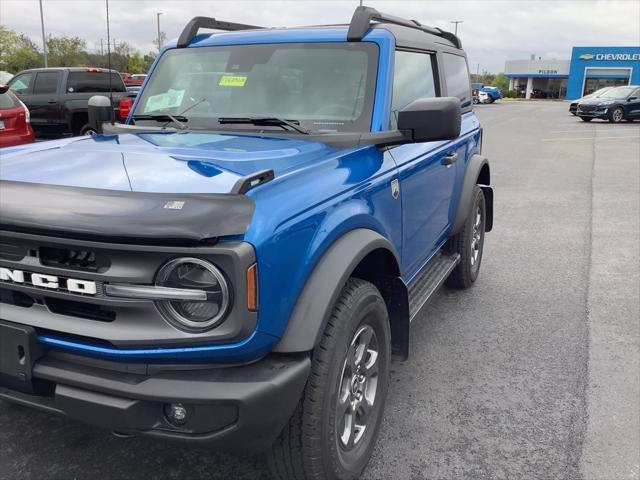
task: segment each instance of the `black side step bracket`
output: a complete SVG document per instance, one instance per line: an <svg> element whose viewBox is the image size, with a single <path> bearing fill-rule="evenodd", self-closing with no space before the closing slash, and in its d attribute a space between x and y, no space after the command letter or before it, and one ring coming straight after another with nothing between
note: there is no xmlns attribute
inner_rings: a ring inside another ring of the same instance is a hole
<svg viewBox="0 0 640 480"><path fill-rule="evenodd" d="M440 251L417 275L408 286L409 294L409 301L410 319L413 320L415 316L444 282L459 262L460 260L460 255L456 253L452 254L446 254Z"/></svg>
<svg viewBox="0 0 640 480"><path fill-rule="evenodd" d="M238 179L234 185L230 193L235 194L244 194L254 187L267 182L275 178L274 171L271 169L264 169L245 176Z"/></svg>

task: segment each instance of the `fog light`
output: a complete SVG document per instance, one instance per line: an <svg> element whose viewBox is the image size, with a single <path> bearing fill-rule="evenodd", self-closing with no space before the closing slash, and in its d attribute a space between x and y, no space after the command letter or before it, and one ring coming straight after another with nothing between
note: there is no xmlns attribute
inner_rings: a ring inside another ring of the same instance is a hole
<svg viewBox="0 0 640 480"><path fill-rule="evenodd" d="M171 424L178 427L182 426L186 423L187 419L187 409L180 403L173 403L169 404L165 404L164 408L164 412L167 419Z"/></svg>

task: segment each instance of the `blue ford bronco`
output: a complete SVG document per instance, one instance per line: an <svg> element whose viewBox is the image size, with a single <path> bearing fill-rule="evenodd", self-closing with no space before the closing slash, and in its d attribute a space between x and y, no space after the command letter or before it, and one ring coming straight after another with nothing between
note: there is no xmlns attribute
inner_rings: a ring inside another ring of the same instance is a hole
<svg viewBox="0 0 640 480"><path fill-rule="evenodd" d="M449 32L381 13L369 7L357 7L349 25L272 29L195 17L176 41L160 53L125 123L108 122L113 112L107 97L91 98L89 116L98 134L0 150L0 398L107 428L122 436L147 436L236 449L264 449L274 478L343 479L359 477L371 456L383 418L392 356L407 358L411 321L441 284L467 289L478 277L486 231L491 231L493 215L489 162L481 155L482 129L473 111L467 60L458 38ZM223 32L200 34L202 28Z"/></svg>

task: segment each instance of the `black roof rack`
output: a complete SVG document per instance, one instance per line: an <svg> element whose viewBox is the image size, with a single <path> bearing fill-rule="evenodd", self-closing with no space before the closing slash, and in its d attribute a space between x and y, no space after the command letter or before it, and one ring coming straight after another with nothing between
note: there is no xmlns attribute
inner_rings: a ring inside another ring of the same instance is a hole
<svg viewBox="0 0 640 480"><path fill-rule="evenodd" d="M461 40L451 32L444 31L438 28L426 26L415 20L409 20L394 16L382 13L373 8L364 6L360 6L355 9L349 28L347 36L347 40L351 42L357 41L361 41L368 30L372 21L398 25L419 30L442 37L452 43L458 48L462 48Z"/></svg>
<svg viewBox="0 0 640 480"><path fill-rule="evenodd" d="M215 20L215 18L198 16L193 18L185 27L180 35L177 44L177 48L185 48L195 37L201 28L229 31L261 29L265 27L263 27Z"/></svg>

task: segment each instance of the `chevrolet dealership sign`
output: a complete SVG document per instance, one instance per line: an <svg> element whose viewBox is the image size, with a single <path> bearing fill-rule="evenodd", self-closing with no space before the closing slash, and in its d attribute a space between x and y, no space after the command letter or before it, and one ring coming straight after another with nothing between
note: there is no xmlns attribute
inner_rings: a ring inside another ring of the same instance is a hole
<svg viewBox="0 0 640 480"><path fill-rule="evenodd" d="M621 53L613 54L607 54L601 53L599 54L583 54L579 56L580 59L585 60L592 60L594 59L598 61L640 61L640 54Z"/></svg>

